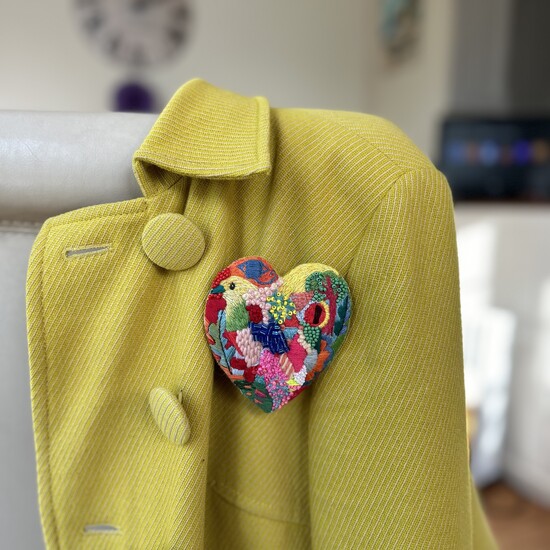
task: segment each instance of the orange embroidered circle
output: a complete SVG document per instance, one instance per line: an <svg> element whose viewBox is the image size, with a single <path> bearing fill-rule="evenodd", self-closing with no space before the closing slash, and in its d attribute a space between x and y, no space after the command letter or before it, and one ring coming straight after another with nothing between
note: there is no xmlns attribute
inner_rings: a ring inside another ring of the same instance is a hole
<svg viewBox="0 0 550 550"><path fill-rule="evenodd" d="M325 302L316 302L309 305L306 310L304 314L304 320L311 326L322 328L328 323L329 319L329 305Z"/></svg>

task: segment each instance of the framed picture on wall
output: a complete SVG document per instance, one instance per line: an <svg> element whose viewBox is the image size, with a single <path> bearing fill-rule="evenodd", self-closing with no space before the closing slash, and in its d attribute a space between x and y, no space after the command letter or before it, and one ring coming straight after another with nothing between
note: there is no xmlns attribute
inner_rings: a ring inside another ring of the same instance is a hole
<svg viewBox="0 0 550 550"><path fill-rule="evenodd" d="M380 25L380 33L382 45L387 58L391 61L398 61L409 55L415 48L419 34L421 14L421 0L379 0Z"/></svg>

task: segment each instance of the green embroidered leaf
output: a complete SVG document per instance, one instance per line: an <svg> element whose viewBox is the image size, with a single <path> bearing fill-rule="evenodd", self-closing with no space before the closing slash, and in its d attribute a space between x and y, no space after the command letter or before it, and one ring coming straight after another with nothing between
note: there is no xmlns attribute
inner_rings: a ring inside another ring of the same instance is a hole
<svg viewBox="0 0 550 550"><path fill-rule="evenodd" d="M220 357L219 362L221 366L228 367L225 357L225 354L222 347L222 343L220 337L220 333L217 325L213 323L208 327L209 334L214 340L216 344L210 344L211 349L216 355Z"/></svg>
<svg viewBox="0 0 550 550"><path fill-rule="evenodd" d="M337 310L337 318L335 322L334 329L335 334L339 335L342 330L345 320L346 314L348 307L348 299L347 295Z"/></svg>
<svg viewBox="0 0 550 550"><path fill-rule="evenodd" d="M230 332L235 332L235 331L244 329L248 327L249 317L244 300L234 307L229 315L227 315L226 324L226 330Z"/></svg>

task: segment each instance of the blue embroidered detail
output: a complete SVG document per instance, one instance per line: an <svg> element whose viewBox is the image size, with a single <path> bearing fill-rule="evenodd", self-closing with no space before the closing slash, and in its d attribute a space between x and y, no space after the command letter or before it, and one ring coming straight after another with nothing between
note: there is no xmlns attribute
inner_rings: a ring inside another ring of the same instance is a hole
<svg viewBox="0 0 550 550"><path fill-rule="evenodd" d="M267 325L265 324L254 323L250 322L249 325L253 338L263 344L263 346L268 348L271 353L284 353L289 351L289 347L281 328L277 323L270 321Z"/></svg>
<svg viewBox="0 0 550 550"><path fill-rule="evenodd" d="M246 277L255 281L260 284L271 284L277 280L277 274L266 266L264 262L256 259L249 259L238 264L235 266L242 271Z"/></svg>

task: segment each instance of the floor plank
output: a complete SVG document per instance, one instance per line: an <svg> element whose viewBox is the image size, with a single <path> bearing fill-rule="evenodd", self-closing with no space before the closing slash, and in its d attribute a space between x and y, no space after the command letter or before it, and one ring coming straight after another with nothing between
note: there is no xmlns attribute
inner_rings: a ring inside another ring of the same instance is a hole
<svg viewBox="0 0 550 550"><path fill-rule="evenodd" d="M529 501L504 483L499 482L481 490L481 496L486 513L501 550L550 550L550 510Z"/></svg>

